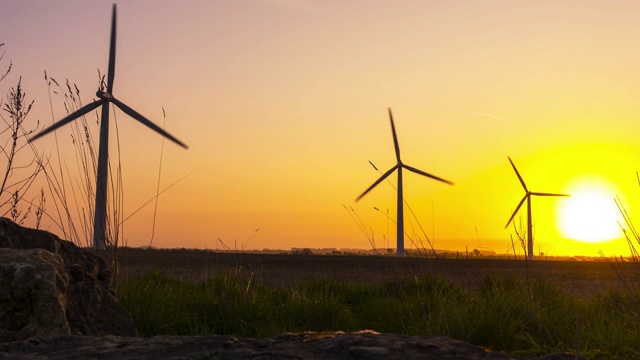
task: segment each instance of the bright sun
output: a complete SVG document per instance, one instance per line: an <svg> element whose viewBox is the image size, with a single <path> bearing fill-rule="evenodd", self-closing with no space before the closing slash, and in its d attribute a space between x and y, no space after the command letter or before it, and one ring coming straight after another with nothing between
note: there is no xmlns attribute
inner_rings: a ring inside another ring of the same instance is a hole
<svg viewBox="0 0 640 360"><path fill-rule="evenodd" d="M615 239L623 235L618 223L621 219L620 213L614 201L615 191L603 179L592 179L586 180L580 180L570 187L568 191L570 196L561 203L558 215L559 228L565 237L584 242L603 242Z"/></svg>

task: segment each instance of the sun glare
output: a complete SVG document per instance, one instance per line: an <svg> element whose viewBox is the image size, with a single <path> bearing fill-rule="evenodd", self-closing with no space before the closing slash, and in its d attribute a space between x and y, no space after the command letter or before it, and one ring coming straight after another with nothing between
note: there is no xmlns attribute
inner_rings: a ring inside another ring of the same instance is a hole
<svg viewBox="0 0 640 360"><path fill-rule="evenodd" d="M604 180L592 178L588 180L582 180L569 187L568 192L570 196L561 202L558 214L559 227L563 235L568 238L579 241L592 243L610 241L623 235L617 222L622 219L614 200L616 194L614 188Z"/></svg>

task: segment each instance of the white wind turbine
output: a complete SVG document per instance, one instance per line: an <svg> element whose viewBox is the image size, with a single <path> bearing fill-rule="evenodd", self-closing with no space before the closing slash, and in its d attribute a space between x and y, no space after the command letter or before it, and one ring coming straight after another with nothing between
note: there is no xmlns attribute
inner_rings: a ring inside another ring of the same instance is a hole
<svg viewBox="0 0 640 360"><path fill-rule="evenodd" d="M533 260L533 236L532 227L533 229L532 221L531 196L550 196L559 197L570 196L566 194L543 193L539 192L533 192L528 189L523 179L519 173L512 160L508 157L509 161L511 164L521 184L525 191L525 195L519 203L506 225L505 229L507 228L524 202L527 201L527 255L529 260Z"/></svg>
<svg viewBox="0 0 640 360"><path fill-rule="evenodd" d="M366 195L371 190L396 170L398 171L397 190L397 257L404 257L404 229L403 206L403 187L402 172L403 168L410 171L448 184L453 185L453 182L448 181L425 172L405 164L400 160L400 151L394 124L391 108L388 109L389 114L397 162L395 166L390 169L385 173L356 199L356 202Z"/></svg>
<svg viewBox="0 0 640 360"><path fill-rule="evenodd" d="M115 67L116 45L116 4L113 3L109 59L106 91L97 90L96 96L100 99L90 104L86 105L45 129L31 139L33 141L41 137L102 106L97 174L96 179L96 191L94 221L93 249L104 249L106 240L107 190L109 115L109 104L112 103L125 113L153 130L184 148L189 147L113 96L113 88Z"/></svg>

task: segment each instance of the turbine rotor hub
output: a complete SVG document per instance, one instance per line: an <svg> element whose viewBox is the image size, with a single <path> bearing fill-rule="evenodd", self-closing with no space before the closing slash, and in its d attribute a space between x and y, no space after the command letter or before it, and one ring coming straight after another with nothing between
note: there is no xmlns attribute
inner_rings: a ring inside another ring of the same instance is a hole
<svg viewBox="0 0 640 360"><path fill-rule="evenodd" d="M96 93L97 97L98 97L104 100L108 101L112 99L113 99L113 95L110 93L98 90Z"/></svg>

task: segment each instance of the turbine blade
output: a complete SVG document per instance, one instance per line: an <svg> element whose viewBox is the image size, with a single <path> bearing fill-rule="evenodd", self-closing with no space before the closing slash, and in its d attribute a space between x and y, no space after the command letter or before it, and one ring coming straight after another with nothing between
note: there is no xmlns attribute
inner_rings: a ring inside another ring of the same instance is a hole
<svg viewBox="0 0 640 360"><path fill-rule="evenodd" d="M528 192L522 199L516 208L509 220L505 226L505 230L509 225L521 207L525 201L530 195Z"/></svg>
<svg viewBox="0 0 640 360"><path fill-rule="evenodd" d="M388 108L388 112L389 114L392 131L393 138L394 142L394 146L396 155L397 163L401 163L400 158L400 151L395 128L392 113L391 108Z"/></svg>
<svg viewBox="0 0 640 360"><path fill-rule="evenodd" d="M508 158L516 174L524 189L528 192L528 190L525 183L523 179L519 173L512 160L511 160L509 156Z"/></svg>
<svg viewBox="0 0 640 360"><path fill-rule="evenodd" d="M87 105L86 105L72 113L71 114L50 126L44 129L39 133L30 139L29 142L35 141L37 139L65 125L79 117L84 115L100 106L103 102L103 100L99 100Z"/></svg>
<svg viewBox="0 0 640 360"><path fill-rule="evenodd" d="M561 194L549 193L531 192L531 195L540 196L549 196L564 197L571 196L568 194Z"/></svg>
<svg viewBox="0 0 640 360"><path fill-rule="evenodd" d="M375 182L368 188L359 196L355 199L356 203L358 201L363 197L371 190L390 175L394 171L398 168L398 165L396 165L393 167L385 173Z"/></svg>
<svg viewBox="0 0 640 360"><path fill-rule="evenodd" d="M109 61L108 68L107 89L107 93L112 94L113 92L113 87L115 67L116 45L116 5L114 2L112 13L112 18L111 35L110 42Z"/></svg>
<svg viewBox="0 0 640 360"><path fill-rule="evenodd" d="M408 170L420 175L422 175L436 180L452 185L454 185L454 183L450 181L446 180L430 174L405 164L401 165Z"/></svg>
<svg viewBox="0 0 640 360"><path fill-rule="evenodd" d="M188 146L156 125L146 118L125 104L115 98L113 98L110 100L124 112L133 118L165 137L188 150Z"/></svg>
<svg viewBox="0 0 640 360"><path fill-rule="evenodd" d="M379 171L377 167L369 160L369 162L373 168L377 171Z"/></svg>

